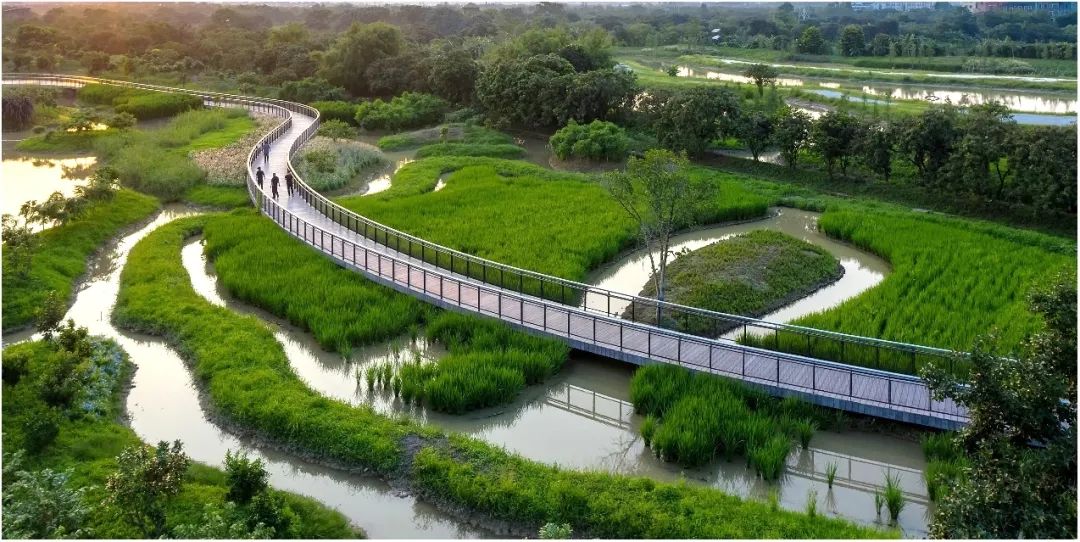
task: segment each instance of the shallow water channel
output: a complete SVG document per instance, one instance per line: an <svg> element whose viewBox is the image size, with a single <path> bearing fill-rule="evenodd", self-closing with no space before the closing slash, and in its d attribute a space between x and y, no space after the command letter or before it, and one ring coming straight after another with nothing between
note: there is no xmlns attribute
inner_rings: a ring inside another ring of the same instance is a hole
<svg viewBox="0 0 1080 542"><path fill-rule="evenodd" d="M403 403L381 389L370 390L360 373L373 364L400 363L417 358L431 363L446 353L439 345L405 337L381 345L353 350L348 359L320 348L311 335L266 312L239 302L218 286L212 265L205 260L201 241L193 240L183 248L182 257L196 290L210 302L268 321L298 376L320 394L352 404L368 404L387 415L406 414L446 430L469 434L531 459L570 468L598 470L706 485L745 497L764 499L775 490L782 507L804 511L810 488L816 489L819 510L862 523L876 522L873 491L882 484L886 473L899 475L909 501L898 522L907 536L925 536L929 511L922 471L925 465L919 444L893 436L862 432L818 432L808 450L796 450L789 459L787 474L777 484L762 482L742 461L717 461L698 469L686 470L658 460L644 445L637 432L640 421L628 399L633 366L575 352L559 374L544 384L527 388L514 403L458 416L446 415ZM829 462L838 465L837 479L832 490L828 490L824 474Z"/></svg>
<svg viewBox="0 0 1080 542"><path fill-rule="evenodd" d="M159 338L117 330L109 320L119 287L119 276L132 247L153 230L175 219L196 214L192 209L180 206L169 206L147 225L113 243L93 262L87 279L78 289L74 303L66 316L94 334L114 339L123 347L137 367L126 402L127 422L145 442L180 439L191 459L210 465L222 466L226 451L244 449L265 462L272 486L309 496L341 511L356 525L363 527L371 538L444 538L487 537L490 533L467 526L411 496L403 496L379 479L327 468L263 447L224 431L210 420L202 404L191 374L180 357ZM5 335L4 344L30 339L31 333Z"/></svg>
<svg viewBox="0 0 1080 542"><path fill-rule="evenodd" d="M730 225L709 226L673 237L672 250L677 253L683 250L692 251L733 236L761 229L774 230L822 247L839 260L845 272L839 280L795 302L761 317L761 319L779 323L786 323L801 317L833 307L865 291L881 282L890 270L888 263L879 257L827 236L817 228L818 213L791 208L772 209L772 215L765 219ZM602 289L628 294L637 295L650 279L651 269L647 252L643 250L636 250L592 273L587 282ZM608 310L607 299L589 299L590 306L598 310ZM630 303L611 300L611 312L622 312ZM731 333L741 334L741 329Z"/></svg>

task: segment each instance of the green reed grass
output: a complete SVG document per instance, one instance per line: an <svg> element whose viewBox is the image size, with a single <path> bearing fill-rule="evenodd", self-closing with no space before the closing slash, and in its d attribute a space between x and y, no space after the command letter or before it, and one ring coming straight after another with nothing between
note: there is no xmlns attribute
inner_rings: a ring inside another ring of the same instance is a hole
<svg viewBox="0 0 1080 542"><path fill-rule="evenodd" d="M885 481L885 485L883 489L883 496L885 504L892 522L896 523L901 512L906 505L906 499L903 494L899 475L886 474Z"/></svg>
<svg viewBox="0 0 1080 542"><path fill-rule="evenodd" d="M811 437L818 420L826 417L825 411L793 399L780 400L770 397L759 390L736 381L710 375L698 374L671 365L655 364L638 368L631 382L630 397L637 413L657 418L651 448L662 458L688 466L700 465L709 461L719 454L729 461L737 456L745 456L750 466L762 477L770 480L778 478L784 469L794 438L802 438L795 427L809 432Z"/></svg>
<svg viewBox="0 0 1080 542"><path fill-rule="evenodd" d="M830 461L826 466L826 476L828 488L832 488L837 473L838 467L838 463Z"/></svg>
<svg viewBox="0 0 1080 542"><path fill-rule="evenodd" d="M31 323L35 312L50 291L55 291L66 302L70 300L75 281L86 272L88 257L101 245L124 229L145 219L159 208L159 202L153 198L128 190L120 190L110 199L91 202L66 224L37 233L39 244L34 250L29 271L26 275L19 274L9 262L9 255L5 247L3 254L4 268L2 275L2 320L4 331L20 328Z"/></svg>
<svg viewBox="0 0 1080 542"><path fill-rule="evenodd" d="M159 229L134 246L122 275L114 319L121 327L162 335L187 358L208 401L224 419L271 440L312 455L406 481L415 489L456 507L500 521L539 526L550 521L570 524L589 535L607 538L741 538L769 536L811 538L883 537L892 534L830 518L812 518L739 499L709 488L660 483L648 479L597 472L570 471L529 461L467 436L447 435L404 418L388 418L363 405L356 407L322 397L305 386L291 370L281 345L260 321L208 303L192 289L179 257L185 238L198 232L209 218L184 219ZM400 442L409 437L420 447L403 470L406 449Z"/></svg>
<svg viewBox="0 0 1080 542"><path fill-rule="evenodd" d="M817 492L815 488L810 488L807 492L806 512L808 516L812 518L817 517Z"/></svg>

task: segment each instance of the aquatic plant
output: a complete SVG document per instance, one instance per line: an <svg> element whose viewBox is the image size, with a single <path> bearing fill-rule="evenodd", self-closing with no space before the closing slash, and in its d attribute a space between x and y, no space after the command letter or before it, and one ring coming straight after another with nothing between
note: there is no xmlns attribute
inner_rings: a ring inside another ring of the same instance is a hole
<svg viewBox="0 0 1080 542"><path fill-rule="evenodd" d="M640 427L640 433L643 439L645 446L649 447L658 425L657 418L651 414L646 416Z"/></svg>
<svg viewBox="0 0 1080 542"><path fill-rule="evenodd" d="M924 434L921 438L921 445L924 455L927 460L953 460L963 456L957 442L957 435L952 432L934 432Z"/></svg>
<svg viewBox="0 0 1080 542"><path fill-rule="evenodd" d="M964 475L964 470L968 465L968 460L961 458L951 460L941 459L933 459L927 462L924 472L924 478L926 483L928 496L931 501L938 502L947 494L948 490L958 482Z"/></svg>
<svg viewBox="0 0 1080 542"><path fill-rule="evenodd" d="M300 151L293 161L299 174L309 186L316 190L331 190L343 187L353 181L363 172L386 164L387 160L381 151L369 145L356 141L331 139L326 137L318 136L309 141Z"/></svg>
<svg viewBox="0 0 1080 542"><path fill-rule="evenodd" d="M806 512L809 517L813 518L817 516L817 492L815 488L810 488L807 493Z"/></svg>
<svg viewBox="0 0 1080 542"><path fill-rule="evenodd" d="M885 500L884 496L877 490L875 490L874 495L874 503L877 517L880 517L882 508L884 506Z"/></svg>
<svg viewBox="0 0 1080 542"><path fill-rule="evenodd" d="M838 467L837 463L831 460L826 466L826 476L828 488L831 489L837 473Z"/></svg>
<svg viewBox="0 0 1080 542"><path fill-rule="evenodd" d="M883 496L891 521L895 523L906 504L906 500L903 494L899 474L895 475L887 473L885 479L885 485L883 491Z"/></svg>
<svg viewBox="0 0 1080 542"><path fill-rule="evenodd" d="M180 220L160 228L135 245L123 272L113 321L124 328L164 334L171 346L187 354L210 403L225 419L278 443L320 457L385 476L396 473L415 489L455 506L496 520L537 525L550 521L570 523L590 535L608 538L733 538L763 536L818 538L881 537L883 532L838 520L783 511L772 512L762 503L741 500L710 488L661 483L638 477L567 470L531 461L468 436L443 433L401 417L390 419L365 406L355 407L317 395L291 371L282 346L260 321L211 304L193 290L179 256L184 239L218 217ZM401 470L405 439L418 444L409 469Z"/></svg>
<svg viewBox="0 0 1080 542"><path fill-rule="evenodd" d="M762 445L748 449L749 462L758 474L767 480L775 480L779 478L784 468L791 444L790 440L784 436L773 436Z"/></svg>

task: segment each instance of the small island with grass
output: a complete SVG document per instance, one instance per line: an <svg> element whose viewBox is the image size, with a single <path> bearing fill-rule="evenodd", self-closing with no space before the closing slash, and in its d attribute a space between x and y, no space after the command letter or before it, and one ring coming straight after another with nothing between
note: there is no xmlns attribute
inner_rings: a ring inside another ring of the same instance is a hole
<svg viewBox="0 0 1080 542"><path fill-rule="evenodd" d="M838 280L845 272L837 259L821 247L776 231L757 230L714 243L697 250L679 255L667 268L666 301L719 312L755 317L770 313ZM639 304L626 310L628 314L632 311L635 321L655 322L655 308ZM656 283L651 279L639 294L645 297L656 297ZM722 333L728 329L717 328L709 331Z"/></svg>

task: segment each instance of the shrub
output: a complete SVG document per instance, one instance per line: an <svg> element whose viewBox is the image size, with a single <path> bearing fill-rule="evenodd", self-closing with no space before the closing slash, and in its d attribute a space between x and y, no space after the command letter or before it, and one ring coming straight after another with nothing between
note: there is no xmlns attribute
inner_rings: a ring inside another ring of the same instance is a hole
<svg viewBox="0 0 1080 542"><path fill-rule="evenodd" d="M588 124L579 124L572 119L567 125L559 130L551 137L549 142L556 156L562 160L573 158L592 160L619 160L625 157L629 143L629 139L624 129L613 123L604 121L595 120Z"/></svg>
<svg viewBox="0 0 1080 542"><path fill-rule="evenodd" d="M171 116L190 110L200 108L204 105L201 97L186 94L156 93L149 94L137 94L124 99L114 107L117 113L128 113L141 120Z"/></svg>
<svg viewBox="0 0 1080 542"><path fill-rule="evenodd" d="M229 489L226 499L241 504L246 504L257 494L266 490L268 486L267 480L268 474L261 459L250 459L246 452L239 452L234 455L231 450L227 450L225 461L225 468Z"/></svg>
<svg viewBox="0 0 1080 542"><path fill-rule="evenodd" d="M83 528L86 518L93 508L87 504L86 494L90 489L86 487L73 489L69 482L73 471L56 472L50 469L31 472L23 470L22 452L5 456L3 463L3 513L2 534L5 539L81 538L87 535Z"/></svg>
<svg viewBox="0 0 1080 542"><path fill-rule="evenodd" d="M54 441L59 434L61 417L58 409L44 406L40 406L27 413L22 425L25 437L25 448L32 454L38 454Z"/></svg>
<svg viewBox="0 0 1080 542"><path fill-rule="evenodd" d="M573 532L571 525L566 523L559 524L554 522L550 522L543 525L538 532L538 537L541 539L569 539Z"/></svg>
<svg viewBox="0 0 1080 542"><path fill-rule="evenodd" d="M117 458L117 470L107 479L108 502L119 507L133 524L139 526L145 534L156 537L163 533L165 525L165 506L167 501L181 492L184 477L190 462L183 452L181 443L177 441L170 445L162 440L156 448L140 444L126 448Z"/></svg>
<svg viewBox="0 0 1080 542"><path fill-rule="evenodd" d="M370 130L378 130L382 129L397 130L419 127L440 122L447 109L447 103L438 97L420 93L406 92L401 95L393 98L389 102L385 102L380 99L364 102L357 106L355 117L357 124L362 128Z"/></svg>
<svg viewBox="0 0 1080 542"><path fill-rule="evenodd" d="M333 119L320 123L317 134L321 136L333 139L349 139L355 137L356 133L354 128L342 121Z"/></svg>
<svg viewBox="0 0 1080 542"><path fill-rule="evenodd" d="M279 99L304 103L309 103L329 101L343 101L347 95L343 88L332 85L324 79L308 77L297 81L287 81L280 89L278 95Z"/></svg>
<svg viewBox="0 0 1080 542"><path fill-rule="evenodd" d="M335 120L347 123L353 125L357 125L356 112L357 106L349 101L316 101L309 104L320 112L320 117L323 122Z"/></svg>

